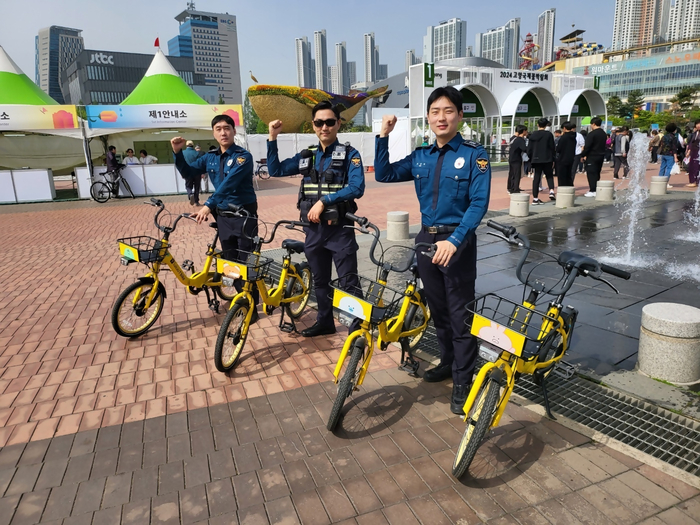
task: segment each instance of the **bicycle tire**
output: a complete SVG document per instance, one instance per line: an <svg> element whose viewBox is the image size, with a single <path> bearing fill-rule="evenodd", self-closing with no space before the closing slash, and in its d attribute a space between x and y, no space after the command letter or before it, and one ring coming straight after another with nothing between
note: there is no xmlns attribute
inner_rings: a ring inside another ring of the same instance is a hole
<svg viewBox="0 0 700 525"><path fill-rule="evenodd" d="M247 338L249 325L246 324L245 319L248 315L249 305L248 300L242 298L232 305L227 314L220 328L215 347L214 362L218 371L222 372L226 372L234 368L240 359ZM230 356L224 359L224 350L228 343L233 345ZM231 324L236 318L241 322L232 333L229 329Z"/></svg>
<svg viewBox="0 0 700 525"><path fill-rule="evenodd" d="M352 391L354 387L353 382L357 373L357 369L364 352L363 351L367 341L362 337L360 332L354 333L354 340L351 347L352 351L348 365L338 387L338 391L331 410L327 424L327 430L332 432L336 427L340 417L345 401ZM349 337L353 337L352 333Z"/></svg>
<svg viewBox="0 0 700 525"><path fill-rule="evenodd" d="M406 331L417 328L423 324L423 317L421 308L415 304L411 304L409 307L404 320L402 331ZM398 340L402 345L407 343L409 348L412 350L417 347L425 332L425 330L412 337L403 337ZM428 316L428 321L430 318L430 312L428 308L425 304Z"/></svg>
<svg viewBox="0 0 700 525"><path fill-rule="evenodd" d="M132 190L131 189L129 184L126 179L122 177L120 180L124 185L125 188L128 192L132 199L134 199L136 198Z"/></svg>
<svg viewBox="0 0 700 525"><path fill-rule="evenodd" d="M495 409L500 393L500 385L489 375L483 383L467 418L467 427L459 444L452 470L453 476L458 479L466 473L493 419ZM471 422L476 416L476 423Z"/></svg>
<svg viewBox="0 0 700 525"><path fill-rule="evenodd" d="M111 319L113 328L120 336L127 337L136 337L146 332L155 323L162 312L164 301L164 295L159 288L149 310L141 311L138 305L133 305L132 299L131 313L136 315L137 318L145 317L150 312L144 323L134 329L124 325L126 321L121 319L122 307L132 293L140 288L148 288L140 291L139 304L142 304L145 299L151 291L154 285L152 278L150 282L146 281L138 281L128 286L118 297L113 307Z"/></svg>
<svg viewBox="0 0 700 525"><path fill-rule="evenodd" d="M111 188L105 183L98 181L92 184L90 188L90 193L92 198L99 203L104 203L108 201L111 197Z"/></svg>
<svg viewBox="0 0 700 525"><path fill-rule="evenodd" d="M226 301L231 301L237 295L238 291L234 286L226 286L220 285L222 286L213 286L217 295L222 299Z"/></svg>
<svg viewBox="0 0 700 525"><path fill-rule="evenodd" d="M267 167L265 166L261 166L258 170L257 174L260 179L262 180L266 180L270 178L270 175Z"/></svg>
<svg viewBox="0 0 700 525"><path fill-rule="evenodd" d="M308 303L312 284L312 274L309 265L303 261L302 263L296 264L295 267L297 274L302 280L307 289L306 293L298 303L288 303L290 316L294 319L300 318ZM284 298L288 298L293 297L301 291L294 288L299 286L298 279L295 275L294 277L288 277L285 287ZM298 305L295 309L292 305Z"/></svg>

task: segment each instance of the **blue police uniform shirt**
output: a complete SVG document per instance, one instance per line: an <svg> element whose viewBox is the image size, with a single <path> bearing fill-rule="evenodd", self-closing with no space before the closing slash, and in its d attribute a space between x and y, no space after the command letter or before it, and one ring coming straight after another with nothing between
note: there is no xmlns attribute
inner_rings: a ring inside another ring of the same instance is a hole
<svg viewBox="0 0 700 525"><path fill-rule="evenodd" d="M325 206L332 205L336 203L361 198L364 193L365 187L364 172L359 152L350 146L346 163L347 169L347 186L334 193L324 196L322 200ZM299 174L299 161L301 157L300 152L288 160L280 161L278 151L277 142L267 140L267 164L270 175L274 177L288 176ZM340 143L336 140L324 150L319 143L315 157L315 169L319 174L331 167L332 153Z"/></svg>
<svg viewBox="0 0 700 525"><path fill-rule="evenodd" d="M188 163L183 155L182 150L175 155L176 167L185 178L194 178L206 172L215 189L214 193L203 204L213 211L218 207L224 208L229 204L240 206L251 204L257 201L253 185L253 157L248 151L234 144L223 153L219 149L213 152L209 152L198 158L194 162Z"/></svg>
<svg viewBox="0 0 700 525"><path fill-rule="evenodd" d="M388 137L376 137L375 178L378 182L400 182L413 180L420 205L423 226L456 226L456 230L447 239L458 248L465 238L476 230L487 211L490 193L491 173L489 158L485 148L476 142L466 141L458 134L440 150L436 145L418 148L402 160L393 163L389 162Z"/></svg>

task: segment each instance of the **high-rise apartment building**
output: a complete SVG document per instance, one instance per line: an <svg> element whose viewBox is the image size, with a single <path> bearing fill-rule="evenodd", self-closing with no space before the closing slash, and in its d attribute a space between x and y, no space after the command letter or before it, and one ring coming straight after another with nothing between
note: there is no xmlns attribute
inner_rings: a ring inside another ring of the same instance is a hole
<svg viewBox="0 0 700 525"><path fill-rule="evenodd" d="M168 41L169 56L192 57L194 61L195 72L203 74L206 80L206 85L218 87L219 99L228 104L242 104L241 82L236 19L235 15L208 12L196 10L194 1L187 3L187 8L174 18L180 23L178 35Z"/></svg>
<svg viewBox="0 0 700 525"><path fill-rule="evenodd" d="M371 84L376 81L378 58L378 52L375 45L375 37L374 33L366 33L363 37L364 43L363 47L364 63L364 81Z"/></svg>
<svg viewBox="0 0 700 525"><path fill-rule="evenodd" d="M347 66L347 55L346 42L335 43L335 56L337 72L336 71L337 81L337 86L334 88L333 93L346 95L349 91L350 85L348 81Z"/></svg>
<svg viewBox="0 0 700 525"><path fill-rule="evenodd" d="M40 30L35 38L35 82L41 89L59 103L63 104L69 95L64 96L61 90L61 76L63 72L76 58L84 49L84 42L81 34L81 30L58 26L52 26Z"/></svg>
<svg viewBox="0 0 700 525"><path fill-rule="evenodd" d="M406 51L405 56L405 71L408 71L411 66L417 64L421 62L420 57L415 56L415 50L411 49Z"/></svg>
<svg viewBox="0 0 700 525"><path fill-rule="evenodd" d="M622 50L667 41L669 36L669 18L671 6L670 0L616 0L613 29L612 50ZM649 54L648 50L635 53L637 56ZM684 13L683 17L688 17L688 13Z"/></svg>
<svg viewBox="0 0 700 525"><path fill-rule="evenodd" d="M388 65L386 64L378 64L377 71L377 76L376 80L377 82L388 79Z"/></svg>
<svg viewBox="0 0 700 525"><path fill-rule="evenodd" d="M315 86L315 72L312 67L311 48L307 37L305 36L295 39L295 49L297 80L297 85L300 87L310 88Z"/></svg>
<svg viewBox="0 0 700 525"><path fill-rule="evenodd" d="M550 8L539 15L538 20L538 31L534 40L539 45L538 56L540 66L553 61L555 57L554 52L554 44L555 22L556 8Z"/></svg>
<svg viewBox="0 0 700 525"><path fill-rule="evenodd" d="M330 80L328 76L327 43L326 36L326 29L314 32L314 49L316 76L316 88L322 90L330 91Z"/></svg>
<svg viewBox="0 0 700 525"><path fill-rule="evenodd" d="M338 66L329 66L329 71L328 75L330 80L330 86L329 91L335 94L341 94L341 86L339 81L338 70Z"/></svg>
<svg viewBox="0 0 700 525"><path fill-rule="evenodd" d="M506 68L515 69L519 68L519 55L518 55L520 40L520 18L510 19L504 26L491 29L484 33L477 33L476 37L475 48L478 53L476 56L480 56L494 61L503 64Z"/></svg>
<svg viewBox="0 0 700 525"><path fill-rule="evenodd" d="M357 81L357 63L354 61L348 61L347 64L347 68L348 84L350 90L352 87Z"/></svg>
<svg viewBox="0 0 700 525"><path fill-rule="evenodd" d="M676 0L670 7L667 41L673 41L684 40L694 38L700 36L700 0ZM679 51L693 48L693 44L684 44L686 45L674 46L674 51Z"/></svg>
<svg viewBox="0 0 700 525"><path fill-rule="evenodd" d="M427 54L430 58L429 62L435 62L448 59L466 57L466 52L467 22L458 18L454 18L449 20L440 22L438 26L428 26L426 35L424 38L424 59Z"/></svg>

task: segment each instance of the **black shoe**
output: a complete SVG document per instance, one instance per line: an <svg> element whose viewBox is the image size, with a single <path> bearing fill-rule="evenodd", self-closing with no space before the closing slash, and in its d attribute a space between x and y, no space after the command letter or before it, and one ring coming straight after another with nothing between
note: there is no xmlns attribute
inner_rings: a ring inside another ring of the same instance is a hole
<svg viewBox="0 0 700 525"><path fill-rule="evenodd" d="M451 402L450 409L452 413L459 415L465 415L463 408L470 390L471 388L471 384L464 385L460 385L454 384L451 398Z"/></svg>
<svg viewBox="0 0 700 525"><path fill-rule="evenodd" d="M194 194L193 194L189 196L189 201L192 206L196 205L195 204L195 198Z"/></svg>
<svg viewBox="0 0 700 525"><path fill-rule="evenodd" d="M443 381L452 377L452 364L440 364L435 367L425 372L423 377L424 381L429 382L439 382Z"/></svg>
<svg viewBox="0 0 700 525"><path fill-rule="evenodd" d="M301 331L301 335L305 337L313 337L323 335L330 335L336 333L336 329L334 325L326 327L322 326L317 323L308 328Z"/></svg>

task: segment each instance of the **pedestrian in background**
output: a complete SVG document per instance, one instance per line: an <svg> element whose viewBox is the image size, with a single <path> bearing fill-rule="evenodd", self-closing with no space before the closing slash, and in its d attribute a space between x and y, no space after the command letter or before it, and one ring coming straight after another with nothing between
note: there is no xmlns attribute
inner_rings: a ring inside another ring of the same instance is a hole
<svg viewBox="0 0 700 525"><path fill-rule="evenodd" d="M195 206L201 206L199 200L199 196L201 185L202 173L195 175L191 175L187 177L182 176L185 180L185 185L187 192L190 205ZM195 162L199 157L199 152L195 149L193 141L189 140L186 143L186 147L182 152L185 160L191 167Z"/></svg>
<svg viewBox="0 0 700 525"><path fill-rule="evenodd" d="M655 129L651 131L652 137L649 146L649 150L651 153L651 157L650 161L653 165L658 163L658 151L661 139L658 130Z"/></svg>
<svg viewBox="0 0 700 525"><path fill-rule="evenodd" d="M126 151L127 156L123 158L125 166L126 165L137 165L141 164L138 158L134 156L134 150L130 148L129 147Z"/></svg>
<svg viewBox="0 0 700 525"><path fill-rule="evenodd" d="M552 133L545 128L552 124L545 118L538 119L538 130L531 134L527 150L527 153L534 171L534 175L532 187L533 203L535 205L541 204L539 197L541 179L543 172L546 178L549 190L549 197L551 201L555 200L553 167L555 156L555 146L554 137Z"/></svg>
<svg viewBox="0 0 700 525"><path fill-rule="evenodd" d="M678 161L679 142L676 134L677 130L677 125L674 123L668 123L665 128L665 133L660 142L658 153L661 160L659 172L658 176L668 178L668 187L672 187L670 184L670 177L672 168Z"/></svg>
<svg viewBox="0 0 700 525"><path fill-rule="evenodd" d="M520 193L520 181L522 173L523 160L523 156L526 152L526 144L524 138L524 134L527 130L526 126L522 125L518 125L515 130L516 134L511 141L509 155L509 172L507 182L507 190L509 194L516 193Z"/></svg>
<svg viewBox="0 0 700 525"><path fill-rule="evenodd" d="M600 175L605 157L607 135L602 128L602 119L595 117L591 119L591 132L586 135L585 142L581 157L585 162L586 171L589 187L589 191L585 196L593 197L596 196L597 187L597 183L600 179Z"/></svg>
<svg viewBox="0 0 700 525"><path fill-rule="evenodd" d="M614 156L614 164L613 175L615 179L619 179L619 173L620 167L623 167L623 179L627 179L629 171L629 167L627 157L630 147L629 134L628 136L629 129L626 125L621 128L619 128L614 140L614 150L613 148Z"/></svg>
<svg viewBox="0 0 700 525"><path fill-rule="evenodd" d="M146 150L142 149L141 151L140 149L140 155L141 163L145 165L153 164L157 164L158 162L158 158L148 154Z"/></svg>
<svg viewBox="0 0 700 525"><path fill-rule="evenodd" d="M689 138L687 144L685 159L687 162L687 167L689 178L689 183L686 187L698 187L698 183L700 182L700 119L695 121L694 129Z"/></svg>
<svg viewBox="0 0 700 525"><path fill-rule="evenodd" d="M573 122L569 122L573 126L571 131L575 134L576 144L574 163L572 167L571 179L572 185L574 185L575 175L580 171L579 168L581 155L585 142L584 136L577 132L577 125Z"/></svg>
<svg viewBox="0 0 700 525"><path fill-rule="evenodd" d="M556 149L557 155L557 174L559 186L573 186L572 173L575 158L576 144L576 137L573 123L567 121L562 124L563 132Z"/></svg>

